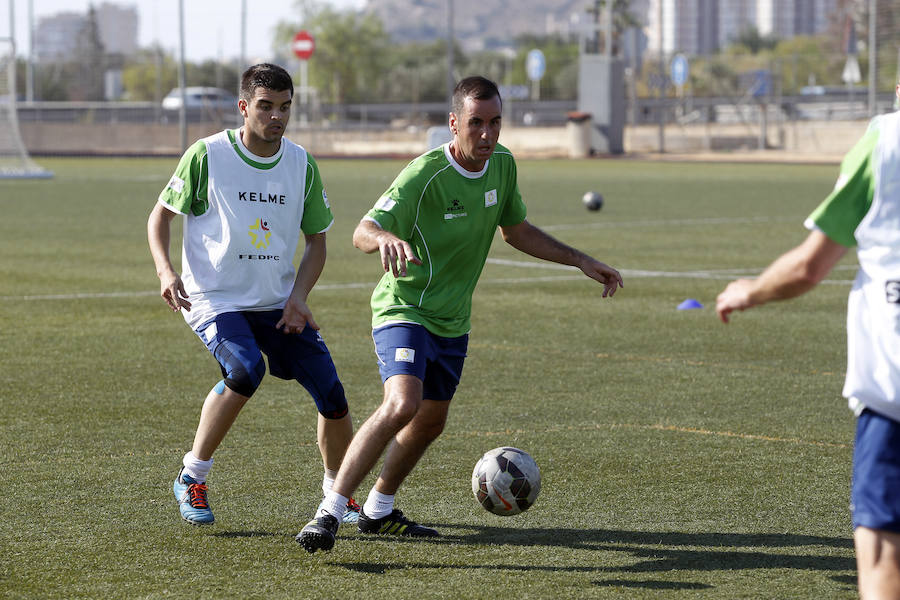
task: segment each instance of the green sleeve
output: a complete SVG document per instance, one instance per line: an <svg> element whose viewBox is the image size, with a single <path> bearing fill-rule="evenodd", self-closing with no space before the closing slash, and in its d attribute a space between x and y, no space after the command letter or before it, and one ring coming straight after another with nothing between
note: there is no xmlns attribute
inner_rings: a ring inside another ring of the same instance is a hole
<svg viewBox="0 0 900 600"><path fill-rule="evenodd" d="M163 202L180 214L192 214L196 216L204 214L208 209L208 164L206 143L202 140L198 140L188 149L181 158L175 172L159 196L159 201Z"/></svg>
<svg viewBox="0 0 900 600"><path fill-rule="evenodd" d="M306 188L304 196L304 206L301 229L304 234L311 235L327 231L333 223L334 219L317 163L311 155L307 154L306 181Z"/></svg>
<svg viewBox="0 0 900 600"><path fill-rule="evenodd" d="M839 177L834 189L826 199L813 211L808 220L819 229L830 239L848 248L856 245L854 233L871 206L873 200L875 187L874 171L875 153L880 132L878 126L873 126L847 154L842 163Z"/></svg>
<svg viewBox="0 0 900 600"><path fill-rule="evenodd" d="M501 217L499 222L499 226L504 227L513 226L523 222L527 215L527 210L520 193L517 182L517 170L515 161L510 153L510 159L511 167L508 182L508 186L511 191L509 201L505 203Z"/></svg>
<svg viewBox="0 0 900 600"><path fill-rule="evenodd" d="M388 189L368 212L365 216L372 218L384 229L393 233L402 239L409 240L412 236L418 202L424 191L421 178L417 176L419 172L414 161L403 169Z"/></svg>

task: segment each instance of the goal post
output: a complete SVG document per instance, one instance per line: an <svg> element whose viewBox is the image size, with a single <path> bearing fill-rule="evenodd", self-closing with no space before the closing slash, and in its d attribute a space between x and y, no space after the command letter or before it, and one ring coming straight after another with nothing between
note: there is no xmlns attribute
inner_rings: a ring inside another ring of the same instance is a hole
<svg viewBox="0 0 900 600"><path fill-rule="evenodd" d="M23 142L19 126L16 102L16 62L14 44L10 39L0 39L0 179L11 178L49 178L53 176L52 172L45 170L31 159Z"/></svg>

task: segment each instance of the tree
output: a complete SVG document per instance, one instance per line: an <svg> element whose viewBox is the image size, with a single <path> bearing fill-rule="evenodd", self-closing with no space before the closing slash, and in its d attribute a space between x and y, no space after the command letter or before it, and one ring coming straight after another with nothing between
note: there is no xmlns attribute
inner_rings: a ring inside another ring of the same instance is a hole
<svg viewBox="0 0 900 600"><path fill-rule="evenodd" d="M177 68L174 60L159 47L142 50L124 69L122 77L125 94L125 99L133 101L150 101L161 102L162 98L172 89L177 86Z"/></svg>
<svg viewBox="0 0 900 600"><path fill-rule="evenodd" d="M275 45L283 53L297 31L302 29L310 32L315 39L316 47L315 52L309 63L310 84L318 89L320 99L342 103L352 103L371 100L373 90L382 89L385 84L384 76L388 71L386 62L390 47L389 40L380 20L373 16L362 16L352 11L339 11L329 6L309 0L301 0L296 4L303 17L300 25L282 21L276 28Z"/></svg>
<svg viewBox="0 0 900 600"><path fill-rule="evenodd" d="M778 38L773 35L763 36L755 26L750 25L742 29L732 43L732 54L738 54L742 53L744 48L752 54L759 54L761 51L774 49L778 42Z"/></svg>

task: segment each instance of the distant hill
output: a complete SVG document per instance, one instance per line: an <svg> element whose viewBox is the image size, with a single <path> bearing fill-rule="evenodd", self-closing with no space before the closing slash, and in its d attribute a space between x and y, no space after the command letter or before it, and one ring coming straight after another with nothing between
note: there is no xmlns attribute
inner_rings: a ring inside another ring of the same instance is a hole
<svg viewBox="0 0 900 600"><path fill-rule="evenodd" d="M542 35L557 33L567 35L576 31L573 25L573 19L587 20L586 8L594 3L590 0L453 0L453 25L455 38L466 50L476 50L509 46L516 36L527 33ZM396 42L429 41L447 38L447 0L367 0L362 12L379 16L386 29Z"/></svg>

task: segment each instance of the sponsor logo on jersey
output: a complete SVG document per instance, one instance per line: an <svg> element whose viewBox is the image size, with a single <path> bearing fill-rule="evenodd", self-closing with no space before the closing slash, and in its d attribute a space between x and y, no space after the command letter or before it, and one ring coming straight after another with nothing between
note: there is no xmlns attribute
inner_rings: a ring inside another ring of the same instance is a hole
<svg viewBox="0 0 900 600"><path fill-rule="evenodd" d="M466 210L464 206L458 199L453 199L450 206L448 206L445 210L444 220L449 220L463 217L467 216Z"/></svg>
<svg viewBox="0 0 900 600"><path fill-rule="evenodd" d="M252 254L239 254L238 258L242 260L272 261L279 261L281 256L275 255Z"/></svg>
<svg viewBox="0 0 900 600"><path fill-rule="evenodd" d="M498 201L497 192L495 188L485 193L485 201L484 206L486 207L495 206Z"/></svg>
<svg viewBox="0 0 900 600"><path fill-rule="evenodd" d="M185 181L174 174L169 181L166 187L180 194L184 190Z"/></svg>
<svg viewBox="0 0 900 600"><path fill-rule="evenodd" d="M395 362L402 362L415 363L415 349L409 348L395 348L395 356L394 358Z"/></svg>
<svg viewBox="0 0 900 600"><path fill-rule="evenodd" d="M283 194L266 193L247 191L238 192L238 197L239 201L284 205L286 196Z"/></svg>
<svg viewBox="0 0 900 600"><path fill-rule="evenodd" d="M271 232L267 222L260 218L255 221L248 229L248 233L251 239L251 243L258 249L268 248Z"/></svg>
<svg viewBox="0 0 900 600"><path fill-rule="evenodd" d="M885 282L886 302L893 304L900 304L900 281L894 280L890 280Z"/></svg>
<svg viewBox="0 0 900 600"><path fill-rule="evenodd" d="M322 192L322 196L325 207L330 209L330 205L325 189L323 188Z"/></svg>

